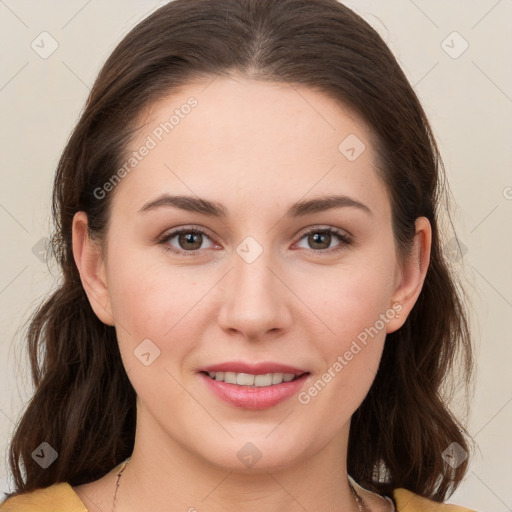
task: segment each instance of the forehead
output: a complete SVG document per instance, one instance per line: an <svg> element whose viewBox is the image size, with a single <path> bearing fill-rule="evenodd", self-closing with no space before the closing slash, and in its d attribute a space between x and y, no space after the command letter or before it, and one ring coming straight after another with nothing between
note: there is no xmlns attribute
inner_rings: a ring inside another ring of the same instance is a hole
<svg viewBox="0 0 512 512"><path fill-rule="evenodd" d="M244 203L248 206L257 199L260 209L285 198L296 200L306 196L336 192L356 196L359 200L374 202L386 197L385 187L375 170L375 157L368 128L352 111L322 93L301 85L236 78L216 77L207 81L189 84L150 106L140 118L140 129L128 149L124 164L130 159L133 166L116 191L133 204L140 205L156 194L164 192L195 195L239 206Z"/></svg>

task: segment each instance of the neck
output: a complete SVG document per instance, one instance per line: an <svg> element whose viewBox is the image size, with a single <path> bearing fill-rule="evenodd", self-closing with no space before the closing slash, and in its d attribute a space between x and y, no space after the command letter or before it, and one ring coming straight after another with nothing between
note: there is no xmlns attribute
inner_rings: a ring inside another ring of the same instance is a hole
<svg viewBox="0 0 512 512"><path fill-rule="evenodd" d="M343 432L320 451L296 461L293 465L281 467L264 464L264 457L253 468L245 469L216 466L192 453L160 431L155 437L155 425L144 425L142 421L137 427L135 444L131 458L120 479L116 507L117 512L132 512L144 510L150 502L152 512L188 511L199 512L206 509L210 512L219 512L231 509L235 503L240 512L259 512L263 510L270 512L311 512L327 510L349 512L358 512L358 507L350 488L346 468L346 457L349 424Z"/></svg>

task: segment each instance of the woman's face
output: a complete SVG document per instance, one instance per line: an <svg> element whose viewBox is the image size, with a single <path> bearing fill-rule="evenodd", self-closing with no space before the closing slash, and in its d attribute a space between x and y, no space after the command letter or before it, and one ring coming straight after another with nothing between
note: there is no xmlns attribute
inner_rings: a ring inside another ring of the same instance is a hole
<svg viewBox="0 0 512 512"><path fill-rule="evenodd" d="M115 325L123 361L138 398L137 441L139 448L165 458L179 450L215 465L233 469L278 467L307 460L327 446L339 449L346 444L350 418L368 392L378 368L386 334L400 327L417 297L425 269L414 258L403 264L396 255L391 222L391 207L385 186L377 173L375 156L365 124L324 95L302 86L218 77L213 82L190 85L152 106L128 152L125 170L95 194L114 194L104 260L95 260L93 244L83 253L82 274L90 273L86 288L94 310L105 323ZM240 384L213 380L206 372L224 371L216 378L237 379ZM282 382L283 374L296 374L292 382ZM256 378L238 373L272 376Z"/></svg>

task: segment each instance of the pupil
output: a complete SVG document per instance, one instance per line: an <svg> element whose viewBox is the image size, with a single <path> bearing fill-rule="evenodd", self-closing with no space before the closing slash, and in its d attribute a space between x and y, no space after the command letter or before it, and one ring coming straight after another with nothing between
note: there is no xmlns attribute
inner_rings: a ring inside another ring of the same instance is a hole
<svg viewBox="0 0 512 512"><path fill-rule="evenodd" d="M322 244L322 240L323 240L323 244L324 246L319 248L328 248L330 244L330 240L325 246L325 238L331 237L329 233L322 232L324 233L322 233L318 232L312 235L311 235L313 242L313 244L318 243Z"/></svg>
<svg viewBox="0 0 512 512"><path fill-rule="evenodd" d="M201 245L201 239L200 241L201 234L199 233L185 233L187 234L182 234L181 233L179 243L180 241L180 245L187 244L193 244L194 246L194 239L195 241L195 246L193 247L189 247L187 248L195 249L199 249ZM199 238L199 241L196 240Z"/></svg>

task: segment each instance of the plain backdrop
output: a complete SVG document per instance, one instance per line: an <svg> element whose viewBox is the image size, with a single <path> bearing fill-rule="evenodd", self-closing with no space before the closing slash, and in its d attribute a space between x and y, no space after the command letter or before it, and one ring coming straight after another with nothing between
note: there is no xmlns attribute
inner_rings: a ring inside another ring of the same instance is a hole
<svg viewBox="0 0 512 512"><path fill-rule="evenodd" d="M465 281L472 304L472 323L476 347L477 375L468 427L478 446L466 479L449 501L482 511L503 512L512 510L512 444L510 440L512 421L512 341L509 324L512 314L512 155L509 142L512 133L511 0L353 0L345 2L376 28L393 51L424 106L440 146L455 204L453 219L461 245L459 249L451 238L445 240ZM0 301L0 492L9 489L10 482L6 464L8 439L32 391L21 327L30 313L54 285L56 277L51 275L43 257L45 237L49 235L51 186L57 161L83 106L97 72L114 47L137 22L165 2L124 0L0 0L0 33L2 53L0 68L1 143L0 160L0 234L1 238Z"/></svg>

